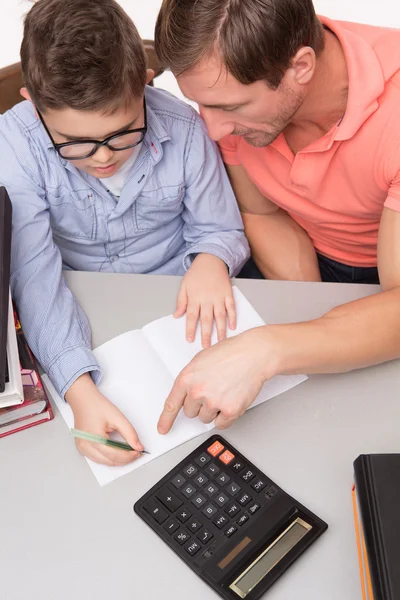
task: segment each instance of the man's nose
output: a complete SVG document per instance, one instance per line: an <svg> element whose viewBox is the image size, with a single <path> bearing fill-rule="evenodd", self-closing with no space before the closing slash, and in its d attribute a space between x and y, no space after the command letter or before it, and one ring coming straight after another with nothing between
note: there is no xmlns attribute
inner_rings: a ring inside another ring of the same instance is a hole
<svg viewBox="0 0 400 600"><path fill-rule="evenodd" d="M216 111L204 109L201 109L201 114L206 124L209 136L212 140L217 141L226 136L232 133L234 129L234 124L226 121Z"/></svg>

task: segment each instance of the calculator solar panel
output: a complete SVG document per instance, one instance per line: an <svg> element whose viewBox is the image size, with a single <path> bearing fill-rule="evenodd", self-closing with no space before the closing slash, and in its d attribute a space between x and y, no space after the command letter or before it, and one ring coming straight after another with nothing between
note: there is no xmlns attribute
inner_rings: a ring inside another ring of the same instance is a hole
<svg viewBox="0 0 400 600"><path fill-rule="evenodd" d="M285 492L220 436L216 434L202 444L133 505L135 512L205 581L225 600L235 600L242 598L257 600L288 567L327 529L327 524Z"/></svg>

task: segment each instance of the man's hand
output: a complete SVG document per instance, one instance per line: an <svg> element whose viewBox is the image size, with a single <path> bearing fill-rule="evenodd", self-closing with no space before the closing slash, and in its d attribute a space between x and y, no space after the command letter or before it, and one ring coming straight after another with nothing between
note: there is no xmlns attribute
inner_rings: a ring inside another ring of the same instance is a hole
<svg viewBox="0 0 400 600"><path fill-rule="evenodd" d="M226 329L227 317L229 329L236 329L236 312L231 283L226 265L221 259L209 254L199 254L195 259L183 279L178 296L176 310L173 317L180 318L186 313L186 339L190 342L194 341L197 324L200 317L202 346L205 348L211 346L211 336L214 319L216 323L217 332L219 341L226 339Z"/></svg>
<svg viewBox="0 0 400 600"><path fill-rule="evenodd" d="M113 431L117 431L121 434L128 444L137 450L136 452L116 449L76 438L76 446L81 453L95 462L111 466L118 466L127 464L141 456L140 451L144 449L138 438L136 431L131 424L124 416L119 409L100 393L90 376L86 373L78 378L69 389L65 396L74 413L74 427L86 432L106 437Z"/></svg>
<svg viewBox="0 0 400 600"><path fill-rule="evenodd" d="M165 434L169 432L181 408L186 416L190 418L198 417L203 423L209 423L215 420L215 426L220 429L228 428L250 406L257 396L265 380L271 377L274 373L272 344L268 343L265 327L253 329L215 345L211 348L201 351L185 368L178 377L167 399L158 424L158 433Z"/></svg>

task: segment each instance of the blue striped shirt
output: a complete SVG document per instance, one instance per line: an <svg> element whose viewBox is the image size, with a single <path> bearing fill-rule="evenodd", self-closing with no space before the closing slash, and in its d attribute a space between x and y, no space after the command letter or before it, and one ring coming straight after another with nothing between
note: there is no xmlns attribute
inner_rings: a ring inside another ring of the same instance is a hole
<svg viewBox="0 0 400 600"><path fill-rule="evenodd" d="M100 370L91 350L91 333L87 318L67 286L62 273L63 268L85 271L182 275L190 265L196 253L210 253L220 258L228 265L230 276L236 275L250 254L237 204L216 146L208 137L202 120L192 108L162 90L147 87L148 130L139 154L126 180L118 202L97 179L59 157L29 102L22 102L0 117L0 185L6 186L13 205L13 230L11 272L11 284L27 339L34 353L62 396L79 375L90 371L95 382L99 382Z"/></svg>

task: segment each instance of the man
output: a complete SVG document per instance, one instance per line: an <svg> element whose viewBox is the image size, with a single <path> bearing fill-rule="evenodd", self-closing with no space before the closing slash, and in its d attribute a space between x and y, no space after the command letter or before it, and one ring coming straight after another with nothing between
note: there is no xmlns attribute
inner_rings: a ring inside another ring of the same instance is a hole
<svg viewBox="0 0 400 600"><path fill-rule="evenodd" d="M311 322L263 327L243 334L200 353L177 379L159 422L159 432L167 433L182 405L186 414L208 422L216 418L216 426L226 428L252 403L265 380L277 374L341 372L400 357L400 31L317 18L310 0L164 0L156 27L157 51L164 65L172 69L185 96L198 103L210 136L218 141L241 210L254 261L262 275L269 278L311 281L381 282L382 293L335 308L321 318Z"/></svg>

